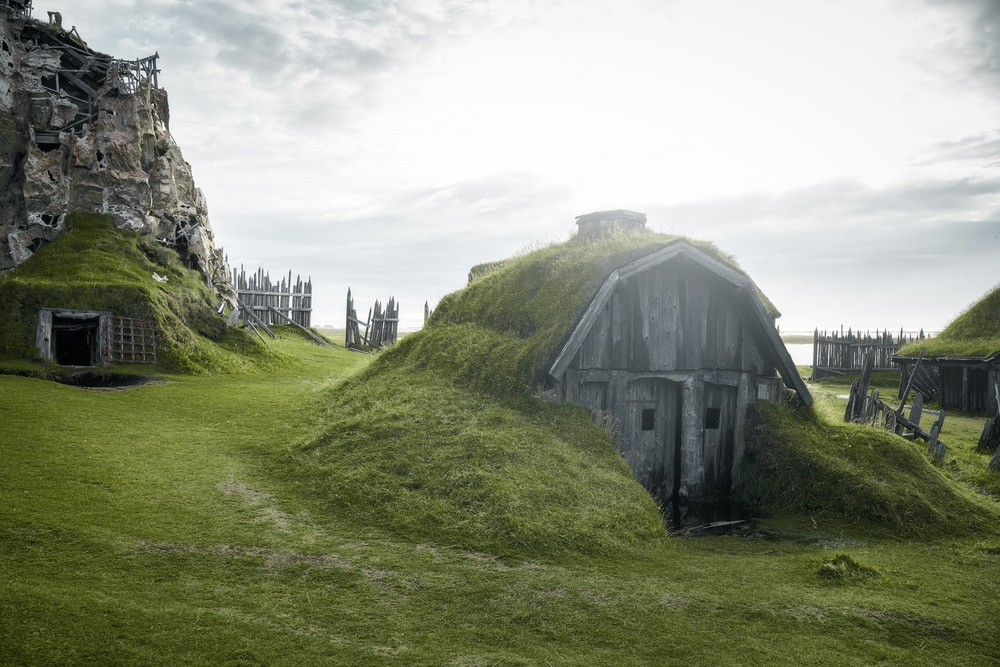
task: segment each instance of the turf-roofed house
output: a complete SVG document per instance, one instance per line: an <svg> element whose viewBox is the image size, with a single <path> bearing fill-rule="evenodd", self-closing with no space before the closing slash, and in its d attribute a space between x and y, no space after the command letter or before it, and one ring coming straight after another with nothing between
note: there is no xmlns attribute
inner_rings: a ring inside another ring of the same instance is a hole
<svg viewBox="0 0 1000 667"><path fill-rule="evenodd" d="M928 399L937 399L942 408L995 417L1000 413L1000 285L954 319L938 336L901 348L892 360L901 367L900 396L908 385Z"/></svg>
<svg viewBox="0 0 1000 667"><path fill-rule="evenodd" d="M550 379L566 399L613 418L618 447L638 480L659 499L725 497L733 490L744 449L744 424L747 406L755 399L784 400L786 387L807 404L812 400L775 328L776 311L765 306L752 280L733 264L680 238L642 257L615 268L593 297L549 368ZM639 227L645 224L645 215L611 210L578 217L580 235L595 235L626 220Z"/></svg>
<svg viewBox="0 0 1000 667"><path fill-rule="evenodd" d="M746 408L755 400L785 401L791 395L807 406L812 399L775 327L777 312L759 292L750 277L710 244L646 231L644 214L616 209L577 217L578 232L572 240L504 263L474 267L470 287L443 301L431 325L462 317L514 329L530 345L539 346L533 356L535 386L544 386L549 395L587 407L599 422L609 426L616 445L637 480L663 504L728 498L738 486L738 473L744 457ZM522 308L511 305L516 297Z"/></svg>

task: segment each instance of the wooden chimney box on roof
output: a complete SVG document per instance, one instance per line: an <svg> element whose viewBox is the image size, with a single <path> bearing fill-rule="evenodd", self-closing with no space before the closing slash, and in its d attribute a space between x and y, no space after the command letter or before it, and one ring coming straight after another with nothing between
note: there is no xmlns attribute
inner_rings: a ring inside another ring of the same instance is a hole
<svg viewBox="0 0 1000 667"><path fill-rule="evenodd" d="M647 218L644 213L620 209L594 212L588 214L577 216L578 234L582 237L595 237L615 231L631 231L645 228Z"/></svg>

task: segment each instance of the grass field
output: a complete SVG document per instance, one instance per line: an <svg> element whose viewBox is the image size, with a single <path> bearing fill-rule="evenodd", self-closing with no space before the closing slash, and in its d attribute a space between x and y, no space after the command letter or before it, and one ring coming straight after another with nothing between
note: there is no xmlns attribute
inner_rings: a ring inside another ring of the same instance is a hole
<svg viewBox="0 0 1000 667"><path fill-rule="evenodd" d="M320 348L285 330L274 346L287 362L257 373L167 377L168 382L118 391L93 391L22 377L0 377L0 665L837 665L994 665L1000 663L1000 529L912 539L820 516L771 517L728 536L685 538L660 533L606 552L584 553L569 549L479 550L446 539L414 539L383 515L335 506L313 476L306 484L282 467L318 438L323 426L343 417L329 399L341 379L369 366L373 356ZM973 447L982 421L949 416L943 436L950 449L941 473L997 512L998 485ZM839 419L846 392L842 383L812 386L821 415ZM355 401L381 401L375 394Z"/></svg>

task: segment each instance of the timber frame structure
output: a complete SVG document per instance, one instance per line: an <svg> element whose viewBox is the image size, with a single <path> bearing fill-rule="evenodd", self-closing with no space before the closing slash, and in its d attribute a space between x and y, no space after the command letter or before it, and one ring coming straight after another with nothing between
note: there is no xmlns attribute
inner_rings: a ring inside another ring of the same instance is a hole
<svg viewBox="0 0 1000 667"><path fill-rule="evenodd" d="M32 129L35 143L42 149L58 147L60 132L81 133L86 126L95 122L98 116L97 100L101 89L107 85L118 86L121 92L129 94L145 93L148 102L153 90L158 90L158 54L135 60L116 59L90 49L78 34L74 25L69 31L63 29L59 12L49 12L49 24L36 21L27 21L20 35L26 50L48 49L58 52L59 68L55 75L42 80L46 101L49 93L76 107L76 116L65 123L54 123L52 118L43 113L33 113Z"/></svg>
<svg viewBox="0 0 1000 667"><path fill-rule="evenodd" d="M753 282L742 272L681 238L650 255L614 270L595 295L549 367L549 382L564 399L584 406L611 427L616 444L638 481L662 502L669 502L728 497L738 486L737 472L744 457L744 423L748 405L756 399L783 401L787 392L796 394L802 404L811 405L811 397L774 325L775 316L767 310Z"/></svg>

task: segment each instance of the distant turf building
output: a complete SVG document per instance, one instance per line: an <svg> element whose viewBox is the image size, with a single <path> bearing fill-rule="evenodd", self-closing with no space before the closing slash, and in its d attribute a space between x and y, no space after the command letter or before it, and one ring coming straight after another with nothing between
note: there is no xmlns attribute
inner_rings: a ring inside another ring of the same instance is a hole
<svg viewBox="0 0 1000 667"><path fill-rule="evenodd" d="M936 337L903 347L892 359L901 369L900 395L912 377L912 386L927 398L936 398L943 408L961 410L969 413L996 416L1000 410L1000 287L996 287L956 318ZM924 354L918 369L917 364L922 349Z"/></svg>
<svg viewBox="0 0 1000 667"><path fill-rule="evenodd" d="M751 279L723 257L683 239L675 239L615 268L605 279L558 350L548 370L549 381L565 399L584 406L613 426L617 445L637 480L661 500L727 497L737 484L736 473L744 457L744 424L748 405L756 399L783 400L790 390L807 406L812 399L773 323L780 314L766 306ZM578 237L599 236L615 229L642 229L646 215L620 210L580 215Z"/></svg>

